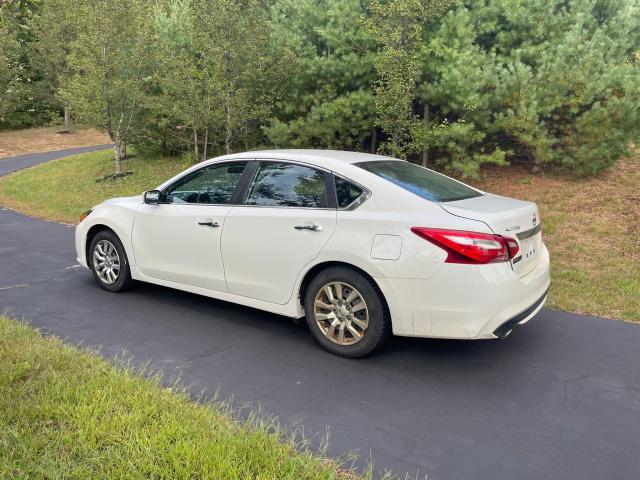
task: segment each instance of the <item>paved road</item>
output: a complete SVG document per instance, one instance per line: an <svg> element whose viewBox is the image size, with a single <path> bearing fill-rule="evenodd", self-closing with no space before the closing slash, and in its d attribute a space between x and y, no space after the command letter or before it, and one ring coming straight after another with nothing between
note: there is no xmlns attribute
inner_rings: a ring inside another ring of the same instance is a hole
<svg viewBox="0 0 640 480"><path fill-rule="evenodd" d="M304 325L252 309L150 285L140 285L131 292L113 295L96 287L88 271L74 267L73 230L67 226L34 219L6 210L0 212L0 309L71 341L100 347L105 355L119 355L125 350L139 363L147 362L170 373L179 373L195 392L218 392L239 402L259 403L286 424L302 421L307 435L321 436L328 426L332 435L329 453L337 456L357 448L365 461L371 454L378 469L390 468L398 474L429 475L429 479L640 479L640 326L590 317L545 310L505 341L463 342L394 338L379 354L358 361L346 360L330 355L316 346Z"/></svg>
<svg viewBox="0 0 640 480"><path fill-rule="evenodd" d="M111 144L82 147L67 149L58 151L29 154L6 158L0 158L0 176L18 170L61 157L82 153L111 148Z"/></svg>

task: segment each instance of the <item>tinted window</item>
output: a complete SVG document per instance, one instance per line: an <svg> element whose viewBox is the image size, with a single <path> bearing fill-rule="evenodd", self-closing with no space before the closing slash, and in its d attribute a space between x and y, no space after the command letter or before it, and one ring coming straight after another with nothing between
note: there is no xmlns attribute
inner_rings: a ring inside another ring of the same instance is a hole
<svg viewBox="0 0 640 480"><path fill-rule="evenodd" d="M250 190L247 200L247 205L304 207L327 207L324 172L296 164L269 162L263 162L259 169Z"/></svg>
<svg viewBox="0 0 640 480"><path fill-rule="evenodd" d="M361 188L346 180L335 176L335 184L338 208L345 208L352 204L358 197L363 194L363 190Z"/></svg>
<svg viewBox="0 0 640 480"><path fill-rule="evenodd" d="M214 204L229 204L239 180L248 162L238 162L207 166L188 175L173 185L165 193L163 201L169 203Z"/></svg>
<svg viewBox="0 0 640 480"><path fill-rule="evenodd" d="M438 202L444 202L458 200L480 196L478 192L450 178L406 161L377 161L357 163L356 165L385 179L425 199Z"/></svg>

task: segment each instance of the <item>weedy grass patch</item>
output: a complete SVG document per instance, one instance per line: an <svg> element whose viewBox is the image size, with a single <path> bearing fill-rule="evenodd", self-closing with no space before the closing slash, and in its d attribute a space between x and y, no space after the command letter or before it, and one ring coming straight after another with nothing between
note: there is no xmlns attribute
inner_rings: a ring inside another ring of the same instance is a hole
<svg viewBox="0 0 640 480"><path fill-rule="evenodd" d="M337 463L309 450L293 432L286 433L273 421L257 416L242 421L222 402L195 403L184 389L165 387L159 375L142 376L126 365L106 361L97 354L67 345L55 337L44 336L24 323L0 315L0 478L47 478L83 479L92 478L163 479L353 479L364 478L340 467Z"/></svg>

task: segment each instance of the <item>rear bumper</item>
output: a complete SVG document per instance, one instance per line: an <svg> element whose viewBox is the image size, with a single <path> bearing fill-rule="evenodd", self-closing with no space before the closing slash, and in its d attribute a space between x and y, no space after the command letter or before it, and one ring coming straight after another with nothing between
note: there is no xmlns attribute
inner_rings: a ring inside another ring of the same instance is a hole
<svg viewBox="0 0 640 480"><path fill-rule="evenodd" d="M391 313L394 335L462 339L489 339L504 336L517 324L527 323L541 308L545 302L550 282L549 254L543 243L536 266L521 278L516 274L509 263L476 265L443 264L430 279L407 279L375 278L388 302Z"/></svg>
<svg viewBox="0 0 640 480"><path fill-rule="evenodd" d="M492 334L498 338L506 338L516 326L526 323L530 319L540 310L546 301L548 290L537 301L528 308L505 322L496 329Z"/></svg>

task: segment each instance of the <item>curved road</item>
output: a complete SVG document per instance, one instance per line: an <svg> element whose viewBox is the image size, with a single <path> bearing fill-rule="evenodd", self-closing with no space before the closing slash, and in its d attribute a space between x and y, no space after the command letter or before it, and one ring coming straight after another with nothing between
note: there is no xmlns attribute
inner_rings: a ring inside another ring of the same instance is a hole
<svg viewBox="0 0 640 480"><path fill-rule="evenodd" d="M100 348L104 356L119 355L125 350L139 365L146 362L170 374L179 373L194 393L218 391L224 397L260 405L286 425L301 421L307 435L318 439L330 429L330 454L338 456L358 448L362 463L373 457L377 472L389 468L398 474L438 479L571 479L640 478L640 326L546 309L504 341L465 342L394 338L376 355L355 362L327 354L314 343L304 324L252 309L150 285L140 285L131 292L115 295L96 287L89 272L75 266L72 227L27 217L8 210L0 210L0 309L70 341ZM76 152L63 151L0 161L0 172Z"/></svg>

